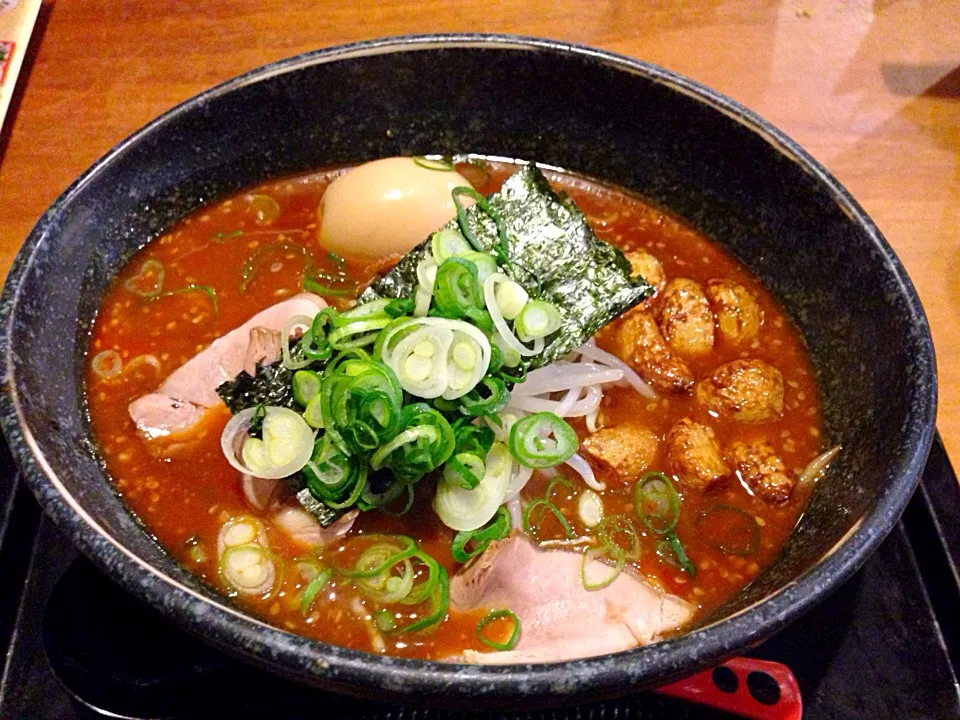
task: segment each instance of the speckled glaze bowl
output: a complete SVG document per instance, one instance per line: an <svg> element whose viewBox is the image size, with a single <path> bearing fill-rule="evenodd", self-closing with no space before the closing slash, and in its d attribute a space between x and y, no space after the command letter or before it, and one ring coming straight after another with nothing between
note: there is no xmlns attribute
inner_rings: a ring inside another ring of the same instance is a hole
<svg viewBox="0 0 960 720"><path fill-rule="evenodd" d="M74 183L41 218L14 263L2 295L2 427L25 477L46 511L82 550L125 588L208 642L266 668L329 689L413 704L438 703L465 707L559 704L663 683L745 650L775 633L852 575L896 523L917 482L935 429L936 379L932 343L921 305L903 268L872 222L832 176L792 141L752 112L706 88L655 66L582 47L515 37L466 35L393 38L318 51L263 67L223 84L175 108L117 146ZM266 178L387 155L467 152L540 161L629 187L678 214L729 249L765 281L796 321L810 346L824 396L826 432L844 447L777 562L727 606L683 636L629 652L565 663L481 668L396 659L331 646L287 633L246 616L176 563L137 521L111 486L91 441L83 396L82 365L90 328L105 288L122 264L153 236L205 202Z"/></svg>

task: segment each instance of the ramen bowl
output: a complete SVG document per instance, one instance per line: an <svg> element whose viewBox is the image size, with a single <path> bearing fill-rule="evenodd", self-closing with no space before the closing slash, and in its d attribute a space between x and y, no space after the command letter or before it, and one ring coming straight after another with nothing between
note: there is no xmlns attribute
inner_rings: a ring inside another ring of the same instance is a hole
<svg viewBox="0 0 960 720"><path fill-rule="evenodd" d="M25 479L46 511L77 546L119 584L191 633L256 665L319 687L384 700L477 707L555 705L662 684L746 650L780 630L851 576L894 526L914 490L931 442L936 408L936 374L930 333L919 300L902 266L871 220L833 177L790 139L755 114L709 89L655 66L608 53L549 41L491 35L443 35L378 40L309 53L254 70L183 103L119 144L76 181L43 216L17 257L2 294L0 345L4 378L0 421ZM809 346L823 398L825 433L844 450L814 491L810 505L776 561L734 599L682 635L631 651L561 663L483 667L402 659L365 653L292 635L246 615L175 561L136 519L111 484L93 444L84 398L83 363L91 327L105 289L120 267L149 240L203 203L269 178L378 157L462 152L535 161L601 179L631 190L680 217L727 249L763 280L793 318Z"/></svg>

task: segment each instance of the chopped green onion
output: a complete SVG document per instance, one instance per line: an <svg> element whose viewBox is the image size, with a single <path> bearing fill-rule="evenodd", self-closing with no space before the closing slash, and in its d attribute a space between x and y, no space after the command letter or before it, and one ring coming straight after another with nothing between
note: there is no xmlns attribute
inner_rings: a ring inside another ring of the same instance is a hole
<svg viewBox="0 0 960 720"><path fill-rule="evenodd" d="M299 413L287 408L270 406L256 406L238 413L227 423L221 436L221 446L232 465L242 472L266 479L277 479L290 476L301 470L309 461L314 448L314 432ZM265 412L260 431L261 437L252 437L248 434L254 421ZM242 464L236 460L235 441L246 434L241 449Z"/></svg>
<svg viewBox="0 0 960 720"><path fill-rule="evenodd" d="M422 581L415 583L408 595L399 602L405 605L414 605L425 601L433 595L440 582L440 567L436 560L420 549L411 556L411 560L418 561L425 569L425 573L420 574L425 577Z"/></svg>
<svg viewBox="0 0 960 720"><path fill-rule="evenodd" d="M643 476L633 489L633 497L635 512L645 526L655 533L660 534L666 534L674 529L679 519L680 508L678 495L670 479L662 473L656 472L650 472Z"/></svg>
<svg viewBox="0 0 960 720"><path fill-rule="evenodd" d="M305 276L302 282L302 286L304 290L317 294L324 297L343 297L353 295L356 291L356 287L352 286L343 288L336 288L320 282L316 277Z"/></svg>
<svg viewBox="0 0 960 720"><path fill-rule="evenodd" d="M683 545L675 533L671 531L666 537L679 565L692 579L696 577L697 573L696 568L687 556Z"/></svg>
<svg viewBox="0 0 960 720"><path fill-rule="evenodd" d="M343 353L324 370L320 396L323 423L327 435L347 453L354 453L366 456L394 437L400 429L401 418L402 390L395 374L386 365L372 360L358 348Z"/></svg>
<svg viewBox="0 0 960 720"><path fill-rule="evenodd" d="M119 375L123 369L123 362L119 353L114 350L105 350L95 355L91 363L91 370L99 377L105 379L110 379Z"/></svg>
<svg viewBox="0 0 960 720"><path fill-rule="evenodd" d="M433 257L438 265L451 257L461 256L471 251L471 246L466 240L458 231L448 228L444 228L434 233L431 237L431 249Z"/></svg>
<svg viewBox="0 0 960 720"><path fill-rule="evenodd" d="M550 412L539 412L523 418L515 423L510 430L509 447L514 458L525 467L542 468L552 467L566 461L577 451L579 441L575 432L563 419Z"/></svg>
<svg viewBox="0 0 960 720"><path fill-rule="evenodd" d="M505 507L501 506L492 520L484 526L475 530L458 532L452 543L451 551L453 559L459 563L465 563L474 557L484 552L491 543L505 538L510 532L511 528L510 514Z"/></svg>
<svg viewBox="0 0 960 720"><path fill-rule="evenodd" d="M515 368L521 365L522 358L520 353L514 348L509 345L503 338L499 331L494 331L492 338L492 344L499 348L503 355L503 363L506 367Z"/></svg>
<svg viewBox="0 0 960 720"><path fill-rule="evenodd" d="M453 161L445 157L435 158L424 156L413 156L413 162L418 166L430 170L446 172L450 172L454 171L454 166Z"/></svg>
<svg viewBox="0 0 960 720"><path fill-rule="evenodd" d="M304 356L313 361L321 362L330 358L333 352L333 348L327 336L326 326L335 327L339 319L339 314L336 309L327 307L323 309L315 315L309 329L305 332L300 341L300 347Z"/></svg>
<svg viewBox="0 0 960 720"><path fill-rule="evenodd" d="M414 301L408 298L398 298L389 301L384 308L383 311L392 318L396 319L409 314L413 312L415 305Z"/></svg>
<svg viewBox="0 0 960 720"><path fill-rule="evenodd" d="M335 316L334 323L335 327L342 327L355 322L361 322L376 318L386 313L386 308L393 303L398 301L385 298L381 298L354 307Z"/></svg>
<svg viewBox="0 0 960 720"><path fill-rule="evenodd" d="M495 293L496 302L505 320L512 321L516 319L520 314L529 301L529 296L525 289L518 283L511 280L499 284L496 288Z"/></svg>
<svg viewBox="0 0 960 720"><path fill-rule="evenodd" d="M514 649L518 643L521 633L521 624L519 618L509 609L493 610L478 622L476 630L478 638L481 642L497 651L509 651ZM488 624L497 620L506 618L512 620L512 630L507 642L501 643L493 640L486 636L483 631Z"/></svg>
<svg viewBox="0 0 960 720"><path fill-rule="evenodd" d="M583 553L581 561L581 579L584 589L591 591L602 589L613 583L624 569L626 560L624 551L618 545L608 545L601 548L589 548ZM597 556L596 564L608 567L609 572L598 579L592 579L588 577L588 569L594 556ZM601 560L608 559L613 560L613 567L609 567Z"/></svg>
<svg viewBox="0 0 960 720"><path fill-rule="evenodd" d="M223 552L219 566L220 575L226 584L242 594L260 595L269 591L276 585L276 566L268 551L259 545L250 544L228 547Z"/></svg>
<svg viewBox="0 0 960 720"><path fill-rule="evenodd" d="M544 495L544 499L552 502L552 497L557 486L562 485L568 489L567 499L576 494L576 488L570 480L562 475L558 475L548 481Z"/></svg>
<svg viewBox="0 0 960 720"><path fill-rule="evenodd" d="M212 287L207 285L193 284L189 284L184 287L172 290L160 292L147 298L152 301L158 300L162 298L177 295L198 292L205 294L210 301L215 315L219 314L219 310L216 290Z"/></svg>
<svg viewBox="0 0 960 720"><path fill-rule="evenodd" d="M294 373L292 383L294 399L302 406L306 407L320 392L321 382L321 377L319 373L309 370L299 370Z"/></svg>
<svg viewBox="0 0 960 720"><path fill-rule="evenodd" d="M484 458L492 446L495 439L493 431L487 425L467 423L465 418L460 418L453 425L456 441L456 453L468 452Z"/></svg>
<svg viewBox="0 0 960 720"><path fill-rule="evenodd" d="M374 623L381 632L388 633L393 632L396 628L396 620L393 614L383 608L373 614Z"/></svg>
<svg viewBox="0 0 960 720"><path fill-rule="evenodd" d="M218 232L213 234L210 239L214 244L223 244L231 241L243 235L243 230L238 229L230 232Z"/></svg>
<svg viewBox="0 0 960 720"><path fill-rule="evenodd" d="M495 441L486 457L485 473L478 486L468 490L460 485L441 478L438 482L433 504L434 510L444 524L457 531L470 531L482 527L493 517L504 500L513 468L513 463L508 448L503 444Z"/></svg>
<svg viewBox="0 0 960 720"><path fill-rule="evenodd" d="M425 602L431 603L427 614L418 613L420 619L406 626L398 627L392 614L388 622L383 607L373 615L380 631L391 633L413 632L431 627L439 623L446 617L449 603L449 582L445 571L434 558L418 548L414 540L404 535L363 535L352 542L371 543L361 554L351 568L337 567L335 571L351 581L364 596L380 604L418 605Z"/></svg>
<svg viewBox="0 0 960 720"><path fill-rule="evenodd" d="M585 527L589 528L593 528L600 524L604 517L604 510L603 501L597 493L589 489L587 489L580 493L578 500L578 516Z"/></svg>
<svg viewBox="0 0 960 720"><path fill-rule="evenodd" d="M522 516L522 530L539 542L539 526L543 518L543 513L542 511L536 519L532 517L535 510L541 508L545 511L550 511L555 517L560 524L567 539L572 539L574 535L573 529L561 511L550 501L543 498L538 498L527 505Z"/></svg>
<svg viewBox="0 0 960 720"><path fill-rule="evenodd" d="M185 543L188 548L188 554L193 562L198 563L206 562L208 557L204 549L198 536L194 535L189 538Z"/></svg>
<svg viewBox="0 0 960 720"><path fill-rule="evenodd" d="M396 632L414 632L432 627L442 622L447 615L449 604L449 580L445 569L434 562L436 569L436 583L430 595L431 609L429 613L410 625L397 629Z"/></svg>
<svg viewBox="0 0 960 720"><path fill-rule="evenodd" d="M483 459L474 454L468 453L459 453L448 459L444 466L443 478L449 482L468 489L473 489L478 485L485 472L485 465Z"/></svg>
<svg viewBox="0 0 960 720"><path fill-rule="evenodd" d="M259 247L245 262L241 271L241 280L239 288L240 294L244 294L253 279L263 265L266 257L279 252L299 254L304 259L304 274L309 275L312 271L312 261L308 250L295 242L284 240Z"/></svg>
<svg viewBox="0 0 960 720"><path fill-rule="evenodd" d="M411 510L415 500L415 492L413 483L407 482L396 482L394 485L400 488L400 492L394 497L385 503L380 504L377 509L386 514L395 517L401 517ZM398 510L391 509L388 505L392 502L403 492L406 496L403 507Z"/></svg>
<svg viewBox="0 0 960 720"><path fill-rule="evenodd" d="M546 337L560 329L562 322L562 318L556 306L548 302L540 300L531 300L525 304L514 321L514 329L520 341L525 342Z"/></svg>
<svg viewBox="0 0 960 720"><path fill-rule="evenodd" d="M162 290L165 274L165 269L162 263L154 259L149 259L142 264L137 274L124 282L124 288L144 298L151 298L159 295Z"/></svg>
<svg viewBox="0 0 960 720"><path fill-rule="evenodd" d="M496 415L507 406L510 400L510 394L501 378L489 376L484 378L477 386L461 398L462 412L473 417ZM482 387L489 393L486 397L482 396L478 390Z"/></svg>
<svg viewBox="0 0 960 720"><path fill-rule="evenodd" d="M474 388L489 368L491 350L489 340L479 329L465 321L432 317L422 318L418 317L394 321L381 332L374 346L374 352L396 374L402 389L419 398L432 399L440 396L450 401L464 396Z"/></svg>
<svg viewBox="0 0 960 720"><path fill-rule="evenodd" d="M405 490L409 484L397 481L389 470L380 470L372 473L357 502L357 506L364 511L376 509L382 510L388 505L396 500Z"/></svg>
<svg viewBox="0 0 960 720"><path fill-rule="evenodd" d="M317 429L323 429L322 402L319 393L309 401L303 414L305 420L310 427Z"/></svg>
<svg viewBox="0 0 960 720"><path fill-rule="evenodd" d="M498 265L495 257L485 252L468 251L459 256L463 259L474 264L477 268L478 278L478 282L481 287L487 278L498 271Z"/></svg>
<svg viewBox="0 0 960 720"><path fill-rule="evenodd" d="M470 309L483 310L483 300L477 265L470 261L460 257L452 257L443 261L438 268L433 286L434 300L437 308L444 316L453 319L466 318Z"/></svg>
<svg viewBox="0 0 960 720"><path fill-rule="evenodd" d="M307 615L317 595L327 584L333 575L333 571L328 568L324 568L318 572L316 576L309 582L302 593L300 607L302 616Z"/></svg>
<svg viewBox="0 0 960 720"><path fill-rule="evenodd" d="M374 578L383 574L398 563L410 558L418 551L414 540L404 535L362 535L354 541L371 541L377 543L368 549L390 547L393 551L389 553L378 552L376 564L367 563L361 567L360 562L366 553L361 554L353 568L336 567L337 572L352 580Z"/></svg>
<svg viewBox="0 0 960 720"><path fill-rule="evenodd" d="M356 456L347 455L333 442L331 434L327 432L315 442L313 455L302 471L306 486L312 496L331 508L340 509L352 506L360 496L366 486L368 465L366 461Z"/></svg>
<svg viewBox="0 0 960 720"><path fill-rule="evenodd" d="M414 569L409 557L401 557L380 572L372 576L354 576L355 584L358 590L368 598L382 604L396 603L407 597L414 585ZM366 549L354 564L354 571L363 571L381 567L389 560L397 555L397 546L388 543L374 545Z"/></svg>
<svg viewBox="0 0 960 720"><path fill-rule="evenodd" d="M451 193L453 201L457 211L457 219L461 232L475 250L483 252L487 249L481 247L476 235L470 227L465 208L460 200L461 195L472 198L480 208L484 212L493 220L497 228L498 236L498 241L493 250L500 264L510 265L509 255L507 250L508 240L506 227L500 214L492 207L487 199L471 187L460 186L453 189Z"/></svg>
<svg viewBox="0 0 960 720"><path fill-rule="evenodd" d="M624 553L627 560L636 561L640 559L641 551L640 538L631 520L624 515L609 515L601 521L594 532L603 547L617 547ZM619 536L624 536L629 544L626 548L617 542Z"/></svg>
<svg viewBox="0 0 960 720"><path fill-rule="evenodd" d="M737 507L726 504L717 504L700 513L696 522L696 529L702 541L724 554L740 556L754 555L760 547L760 528L753 515Z"/></svg>
<svg viewBox="0 0 960 720"><path fill-rule="evenodd" d="M262 194L253 194L249 200L249 208L254 212L256 224L269 224L276 220L281 213L280 206L274 198L268 195Z"/></svg>
<svg viewBox="0 0 960 720"><path fill-rule="evenodd" d="M267 406L263 403L259 403L255 406L253 415L250 419L250 423L247 432L252 437L262 437L262 427L267 414Z"/></svg>
<svg viewBox="0 0 960 720"><path fill-rule="evenodd" d="M333 349L342 350L374 344L381 330L391 324L395 319L397 311L402 315L409 301L399 300L380 299L361 305L342 313L332 311L331 322L334 328L329 334L328 340Z"/></svg>
<svg viewBox="0 0 960 720"><path fill-rule="evenodd" d="M446 419L438 412L425 403L416 403L403 407L400 432L392 439L377 450L371 458L371 465L375 470L385 467L390 469L396 477L406 481L413 482L436 469L446 462L454 450L455 440L453 431Z"/></svg>
<svg viewBox="0 0 960 720"><path fill-rule="evenodd" d="M342 350L359 347L365 347L374 344L380 331L395 320L385 313L381 317L359 322L353 322L337 328L330 333L328 337L329 345L336 350Z"/></svg>
<svg viewBox="0 0 960 720"><path fill-rule="evenodd" d="M314 337L312 327L317 321L305 315L295 315L287 320L280 332L282 362L285 369L296 370L309 366L314 359L305 352L319 352L320 345L314 345ZM296 330L305 330L303 337L307 340L291 344L290 339Z"/></svg>

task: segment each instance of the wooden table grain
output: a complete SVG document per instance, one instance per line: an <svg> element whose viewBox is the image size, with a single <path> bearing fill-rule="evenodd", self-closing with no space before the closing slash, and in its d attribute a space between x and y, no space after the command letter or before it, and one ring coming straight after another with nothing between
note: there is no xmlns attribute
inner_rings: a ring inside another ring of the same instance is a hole
<svg viewBox="0 0 960 720"><path fill-rule="evenodd" d="M873 217L906 266L917 287L932 326L940 374L939 428L953 457L960 458L960 186L960 5L953 0L749 1L533 0L465 3L436 0L395 0L388 2L278 0L180 1L172 0L58 0L44 4L0 148L0 273L5 274L18 248L42 212L71 181L115 143L157 115L201 90L262 64L311 49L381 36L428 32L508 32L587 44L656 63L713 87L760 113L797 140L839 178Z"/></svg>

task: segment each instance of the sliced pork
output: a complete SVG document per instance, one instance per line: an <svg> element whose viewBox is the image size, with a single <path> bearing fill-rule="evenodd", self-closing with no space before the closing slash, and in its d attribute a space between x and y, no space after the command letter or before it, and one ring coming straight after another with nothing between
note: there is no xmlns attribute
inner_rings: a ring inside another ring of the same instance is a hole
<svg viewBox="0 0 960 720"><path fill-rule="evenodd" d="M666 632L678 628L690 620L694 607L677 597L660 592L630 572L624 571L607 587L597 590L585 590L581 577L581 554L563 550L540 550L524 537L515 535L491 545L479 558L452 578L450 590L451 603L460 610L483 608L512 610L521 621L521 635L515 650L487 653L466 650L461 660L483 664L536 663L561 661L622 651L652 642ZM587 567L588 577L609 575L608 567Z"/></svg>
<svg viewBox="0 0 960 720"><path fill-rule="evenodd" d="M179 400L157 391L141 397L129 404L129 412L140 431L149 439L181 433L195 426L201 419L206 409L193 403Z"/></svg>
<svg viewBox="0 0 960 720"><path fill-rule="evenodd" d="M269 365L280 359L282 354L281 335L280 331L273 330L269 328L257 326L250 330L248 347L243 364L243 370L251 376L256 375L257 365Z"/></svg>
<svg viewBox="0 0 960 720"><path fill-rule="evenodd" d="M298 314L313 318L326 304L321 297L310 294L301 294L278 303L255 315L241 326L225 334L172 373L155 392L137 399L129 405L129 412L137 427L148 438L163 437L190 429L201 417L205 409L219 406L221 401L215 390L223 383L236 377L252 358L265 363L269 357L275 360L279 333L290 318Z"/></svg>
<svg viewBox="0 0 960 720"><path fill-rule="evenodd" d="M283 494L286 484L284 479L272 479L256 477L245 473L242 477L241 485L245 499L252 508L259 511L267 510L278 504Z"/></svg>
<svg viewBox="0 0 960 720"><path fill-rule="evenodd" d="M351 529L359 514L358 509L347 512L326 528L322 527L312 515L300 507L286 506L273 515L273 522L286 533L295 542L306 548L312 548L328 545L346 535Z"/></svg>

